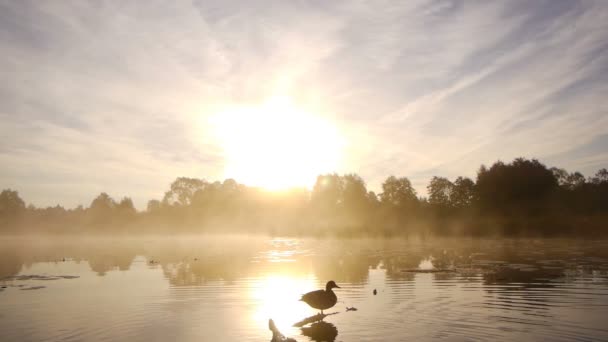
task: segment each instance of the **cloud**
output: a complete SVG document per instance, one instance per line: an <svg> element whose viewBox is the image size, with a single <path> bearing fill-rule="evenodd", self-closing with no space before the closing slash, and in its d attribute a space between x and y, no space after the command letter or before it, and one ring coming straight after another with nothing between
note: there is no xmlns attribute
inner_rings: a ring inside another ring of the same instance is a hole
<svg viewBox="0 0 608 342"><path fill-rule="evenodd" d="M592 1L521 1L499 2L427 1L354 1L310 2L258 1L92 2L6 2L0 5L0 83L0 137L0 161L2 186L19 189L25 199L39 205L52 205L58 201L69 206L87 203L99 191L132 196L141 208L147 199L161 196L171 180L180 175L215 179L224 176L223 150L212 137L204 120L223 105L259 103L277 91L291 94L301 105L313 108L339 125L348 142L341 172L359 172L375 190L388 174L409 176L422 194L431 175L473 176L479 164L520 156L537 157L557 165L591 174L608 163L603 149L608 128L606 109L608 62L608 4Z"/></svg>
<svg viewBox="0 0 608 342"><path fill-rule="evenodd" d="M432 175L474 175L478 165L500 159L507 160L519 156L544 158L582 145L608 129L605 124L606 110L600 98L606 95L605 81L606 73L607 59L598 53L605 50L608 31L600 24L606 15L606 5L585 3L570 7L561 7L548 17L541 17L537 10L520 5L500 10L493 8L475 12L484 19L475 20L469 14L467 23L448 19L454 32L467 32L457 40L469 41L470 45L464 54L456 54L458 63L449 63L431 89L413 97L394 109L386 111L375 127L377 140L373 164L389 164L381 172L387 172L410 175L420 190ZM588 167L573 160L563 160L565 167L591 172ZM447 65L429 54L428 65L440 64L440 70ZM471 26L469 20L477 23L489 21L494 24L487 27L483 25ZM499 27L502 33L488 32L493 27ZM595 166L606 165L606 160L599 159ZM460 16L451 12L450 16ZM408 69L404 72L416 72Z"/></svg>

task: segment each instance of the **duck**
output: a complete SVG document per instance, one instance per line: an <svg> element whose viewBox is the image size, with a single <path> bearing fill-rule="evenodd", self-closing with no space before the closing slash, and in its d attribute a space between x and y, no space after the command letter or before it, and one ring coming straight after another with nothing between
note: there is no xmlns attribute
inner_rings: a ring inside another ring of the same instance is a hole
<svg viewBox="0 0 608 342"><path fill-rule="evenodd" d="M302 296L300 300L306 303L313 308L320 310L323 315L323 311L332 307L337 303L337 297L332 288L341 288L332 280L327 282L325 290L318 290L306 293Z"/></svg>

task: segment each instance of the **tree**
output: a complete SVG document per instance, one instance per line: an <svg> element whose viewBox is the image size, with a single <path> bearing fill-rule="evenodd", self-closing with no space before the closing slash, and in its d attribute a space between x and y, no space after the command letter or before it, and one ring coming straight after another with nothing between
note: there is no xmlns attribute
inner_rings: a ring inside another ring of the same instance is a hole
<svg viewBox="0 0 608 342"><path fill-rule="evenodd" d="M558 188L558 182L552 171L535 159L529 160L522 158L517 158L510 165L499 161L495 163L488 169L482 167L477 176L476 186L479 203L486 210L506 213L516 211L538 212L541 208L546 207L547 198Z"/></svg>
<svg viewBox="0 0 608 342"><path fill-rule="evenodd" d="M316 181L311 194L311 202L314 207L321 208L332 211L336 209L337 205L342 204L343 184L342 180L339 175L334 173L334 174L319 175Z"/></svg>
<svg viewBox="0 0 608 342"><path fill-rule="evenodd" d="M608 170L605 168L599 170L598 171L594 177L590 179L590 183L596 184L608 183Z"/></svg>
<svg viewBox="0 0 608 342"><path fill-rule="evenodd" d="M191 204L194 194L198 191L203 189L208 183L204 180L200 179L183 177L179 177L170 185L170 190L166 192L163 199L163 203L169 205L174 205L187 206Z"/></svg>
<svg viewBox="0 0 608 342"><path fill-rule="evenodd" d="M550 169L557 181L560 186L564 186L568 183L567 179L568 177L568 173L565 169L561 168L553 167Z"/></svg>
<svg viewBox="0 0 608 342"><path fill-rule="evenodd" d="M225 179L219 188L219 203L221 206L221 210L227 215L232 215L238 212L240 212L244 205L242 201L245 190L246 187L240 184L233 179Z"/></svg>
<svg viewBox="0 0 608 342"><path fill-rule="evenodd" d="M88 211L93 223L100 224L105 224L111 222L114 218L117 204L107 193L103 192L94 199L91 203L90 207Z"/></svg>
<svg viewBox="0 0 608 342"><path fill-rule="evenodd" d="M0 194L0 220L1 226L7 226L15 223L15 220L18 220L23 214L26 209L25 203L20 197L17 191L14 191L10 189L4 189Z"/></svg>
<svg viewBox="0 0 608 342"><path fill-rule="evenodd" d="M135 208L132 200L128 197L124 197L116 206L116 208L118 212L118 214L122 219L129 220L134 218L137 212Z"/></svg>
<svg viewBox="0 0 608 342"><path fill-rule="evenodd" d="M415 189L412 186L410 181L406 177L398 178L394 176L389 176L382 185L383 192L379 195L382 203L397 206L407 206L417 202L417 197Z"/></svg>
<svg viewBox="0 0 608 342"><path fill-rule="evenodd" d="M346 210L356 213L361 213L367 209L367 191L365 183L361 177L355 174L347 174L342 177L343 188L342 199L343 205Z"/></svg>
<svg viewBox="0 0 608 342"><path fill-rule="evenodd" d="M104 213L108 213L112 211L116 206L116 203L107 193L103 192L95 198L92 202L90 206L90 209L96 212Z"/></svg>
<svg viewBox="0 0 608 342"><path fill-rule="evenodd" d="M567 187L571 190L573 190L579 188L585 184L586 180L584 176L579 172L575 172L570 174L567 176Z"/></svg>
<svg viewBox="0 0 608 342"><path fill-rule="evenodd" d="M370 190L367 194L367 201L372 209L373 209L379 206L380 202L375 192L371 191Z"/></svg>
<svg viewBox="0 0 608 342"><path fill-rule="evenodd" d="M453 191L454 184L446 178L434 176L431 180L427 188L429 194L429 198L428 200L430 204L443 208L447 208L451 206L451 199Z"/></svg>
<svg viewBox="0 0 608 342"><path fill-rule="evenodd" d="M456 208L463 208L470 207L474 201L475 193L475 184L470 178L462 177L458 177L454 182L450 199L452 206Z"/></svg>
<svg viewBox="0 0 608 342"><path fill-rule="evenodd" d="M25 203L20 197L17 191L14 191L10 189L4 189L0 194L0 216L9 216L21 213L26 208Z"/></svg>
<svg viewBox="0 0 608 342"><path fill-rule="evenodd" d="M147 212L151 213L160 211L161 206L161 202L158 200L149 200L147 204Z"/></svg>
<svg viewBox="0 0 608 342"><path fill-rule="evenodd" d="M559 186L568 190L573 190L582 186L586 181L584 176L579 172L569 173L564 169L553 167L550 169L557 181Z"/></svg>

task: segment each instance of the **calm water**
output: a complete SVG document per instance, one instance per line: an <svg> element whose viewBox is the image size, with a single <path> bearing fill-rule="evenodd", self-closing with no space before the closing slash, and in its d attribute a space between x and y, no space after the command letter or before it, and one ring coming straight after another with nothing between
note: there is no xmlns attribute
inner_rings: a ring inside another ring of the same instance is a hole
<svg viewBox="0 0 608 342"><path fill-rule="evenodd" d="M113 340L146 341L269 341L268 319L272 318L283 333L300 341L503 340L608 340L608 241L528 240L326 240L246 237L213 237L117 239L0 239L0 341L86 341ZM317 312L298 300L302 293L324 287L327 280L335 280L342 288L337 290L338 302L324 322L299 328L291 325ZM355 307L358 311L346 311L346 307Z"/></svg>

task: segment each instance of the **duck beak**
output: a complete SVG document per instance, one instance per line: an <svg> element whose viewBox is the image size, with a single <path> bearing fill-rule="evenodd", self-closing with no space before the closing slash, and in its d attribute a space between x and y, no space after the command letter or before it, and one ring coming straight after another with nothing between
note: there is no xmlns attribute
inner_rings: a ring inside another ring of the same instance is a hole
<svg viewBox="0 0 608 342"><path fill-rule="evenodd" d="M338 288L342 288L336 284L335 287Z"/></svg>

